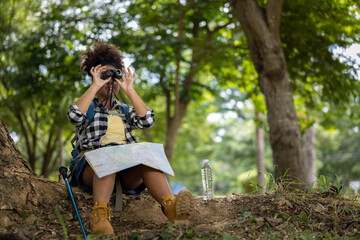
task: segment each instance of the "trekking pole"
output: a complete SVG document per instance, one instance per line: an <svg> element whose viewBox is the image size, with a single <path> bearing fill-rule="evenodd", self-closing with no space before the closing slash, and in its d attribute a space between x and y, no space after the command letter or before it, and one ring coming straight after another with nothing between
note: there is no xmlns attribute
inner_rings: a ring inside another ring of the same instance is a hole
<svg viewBox="0 0 360 240"><path fill-rule="evenodd" d="M81 216L80 215L74 199L73 195L68 179L67 173L68 169L66 167L62 166L59 169L59 171L65 182L70 196L72 202L77 215L77 217L79 221L83 234L85 238L86 240L87 238L86 233L83 225L81 220Z"/></svg>

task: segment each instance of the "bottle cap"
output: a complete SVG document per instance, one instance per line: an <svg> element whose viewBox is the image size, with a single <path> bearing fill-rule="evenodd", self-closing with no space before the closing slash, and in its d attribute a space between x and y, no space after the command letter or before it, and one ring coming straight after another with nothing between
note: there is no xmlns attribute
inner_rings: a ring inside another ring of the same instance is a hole
<svg viewBox="0 0 360 240"><path fill-rule="evenodd" d="M204 159L203 162L204 163L209 163L209 160L208 159Z"/></svg>

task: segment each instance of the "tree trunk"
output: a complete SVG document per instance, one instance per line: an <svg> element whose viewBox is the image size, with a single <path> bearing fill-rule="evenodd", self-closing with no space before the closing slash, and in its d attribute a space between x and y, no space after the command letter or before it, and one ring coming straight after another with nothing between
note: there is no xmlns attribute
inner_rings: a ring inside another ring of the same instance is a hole
<svg viewBox="0 0 360 240"><path fill-rule="evenodd" d="M179 32L178 39L179 43L179 47L177 51L179 57L176 61L176 69L175 78L174 93L175 97L174 104L174 113L175 114L171 115L171 97L169 93L167 95L165 92L167 99L166 111L167 117L166 142L165 143L165 153L170 163L171 163L173 153L177 134L181 124L182 120L186 113L186 111L189 101L184 101L181 96L180 91L180 87L182 86L180 82L180 74L181 62L180 57L182 53L182 46L184 30L184 26L185 10L183 5L178 0L179 8L179 19L178 26ZM187 93L190 94L190 87L194 78L190 76L189 72L183 85L183 87L186 87ZM196 24L194 24L194 28L196 28Z"/></svg>
<svg viewBox="0 0 360 240"><path fill-rule="evenodd" d="M259 190L259 194L264 194L266 190L266 185L265 172L266 172L264 160L264 148L265 144L264 135L264 130L257 123L256 128L256 154L257 174L257 183L263 187ZM255 115L259 122L261 121L262 115L261 113L256 111Z"/></svg>
<svg viewBox="0 0 360 240"><path fill-rule="evenodd" d="M143 131L142 131L144 135L147 142L154 142L154 141L149 129L143 129Z"/></svg>
<svg viewBox="0 0 360 240"><path fill-rule="evenodd" d="M54 150L56 146L56 139L57 141L55 130L54 122L53 122L48 134L49 134L48 137L46 147L42 155L43 159L41 171L41 175L45 176L43 177L48 177L50 172L49 169L50 164L53 157Z"/></svg>
<svg viewBox="0 0 360 240"><path fill-rule="evenodd" d="M62 139L63 134L63 130L62 126L59 126L58 134L58 138L59 152L59 159L58 163L59 161L60 166L64 166L65 164L65 162L63 154L64 145Z"/></svg>
<svg viewBox="0 0 360 240"><path fill-rule="evenodd" d="M286 67L286 63L281 46L280 36L279 38L280 19L282 8L282 0L269 0L265 6L261 7L253 0L233 0L231 3L238 19L247 38L251 56L258 75L258 79L260 88L265 97L267 109L267 117L270 130L270 139L275 167L275 178L278 179L286 177L297 180L297 187L304 187L310 183L304 167L305 163L301 157L301 135L293 100L289 76Z"/></svg>
<svg viewBox="0 0 360 240"><path fill-rule="evenodd" d="M8 227L17 224L17 213L21 219L21 217L25 210L31 214L36 215L37 212L44 210L54 211L54 204L59 200L59 196L62 195L66 196L66 191L59 184L44 178L36 176L26 162L21 158L20 153L10 136L4 124L0 120L0 183L1 187L0 198L0 203L1 227ZM33 222L37 219L33 216Z"/></svg>
<svg viewBox="0 0 360 240"><path fill-rule="evenodd" d="M182 121L186 113L187 107L192 99L191 94L191 89L197 73L203 66L202 60L208 57L212 48L211 42L217 32L229 25L230 23L216 26L211 30L207 27L207 36L204 46L202 37L200 33L201 23L204 19L203 14L200 9L196 7L196 4L183 2L178 0L179 11L178 32L178 44L175 68L175 80L173 93L164 82L164 76L160 76L160 82L167 100L166 105L167 126L166 135L165 152L168 159L171 162L176 141L176 137ZM187 19L188 12L194 12L194 18L192 18L192 27L191 31L193 38L190 45L191 53L191 61L188 62L183 60L182 56L184 49L189 50L189 42L183 40L186 34L184 30L191 25L184 26L186 17ZM190 67L188 71L184 76L183 82L181 76L181 69L183 61L187 66L190 62ZM173 112L170 110L173 105Z"/></svg>
<svg viewBox="0 0 360 240"><path fill-rule="evenodd" d="M170 163L172 158L174 148L176 140L176 137L182 121L186 113L187 107L189 103L188 101L185 102L181 100L178 106L178 110L172 118L168 114L167 121L166 139L165 148L165 153Z"/></svg>
<svg viewBox="0 0 360 240"><path fill-rule="evenodd" d="M67 224L68 229L75 228L74 232L81 232L80 226L69 226L77 221L74 212L66 187L64 185L34 174L27 162L22 159L19 151L11 137L5 125L0 120L0 184L1 188L0 195L0 233L11 232L15 233L21 237L41 239L46 239L53 238L51 229L56 229L59 224L55 212L56 205ZM79 193L74 189L74 198L78 201L78 206L91 206L91 199L89 194L83 192ZM82 215L88 213L81 211Z"/></svg>
<svg viewBox="0 0 360 240"><path fill-rule="evenodd" d="M315 131L314 126L311 126L310 128L305 131L305 144L304 142L305 148L306 164L308 177L310 184L316 184L316 173L315 162L316 158L315 151Z"/></svg>

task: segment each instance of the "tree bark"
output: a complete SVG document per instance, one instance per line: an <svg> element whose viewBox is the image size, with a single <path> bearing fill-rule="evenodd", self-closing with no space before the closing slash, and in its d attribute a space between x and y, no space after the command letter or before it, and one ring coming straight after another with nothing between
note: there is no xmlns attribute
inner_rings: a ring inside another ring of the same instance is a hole
<svg viewBox="0 0 360 240"><path fill-rule="evenodd" d="M73 207L69 198L65 185L58 183L37 175L32 171L27 162L22 159L19 151L11 137L5 125L0 120L0 184L1 188L0 195L0 233L10 232L14 232L19 236L27 239L31 236L40 239L49 239L51 236L51 229L55 227L52 223L56 223L55 206L56 206L67 222L69 229L71 224L77 221L74 212ZM91 206L91 198L89 194L79 190L73 189L75 199L77 200L78 207ZM75 226L75 232L81 232L80 226ZM83 219L87 212L81 211Z"/></svg>
<svg viewBox="0 0 360 240"><path fill-rule="evenodd" d="M256 128L256 154L257 174L257 183L263 187L259 190L259 194L261 195L265 193L266 189L266 185L265 172L266 172L264 160L265 141L264 138L264 130L257 123ZM259 121L260 122L262 118L262 114L261 113L256 111L255 116Z"/></svg>
<svg viewBox="0 0 360 240"><path fill-rule="evenodd" d="M282 8L282 0L269 0L265 6L261 7L253 0L233 0L231 3L234 9L236 15L247 38L251 57L259 77L258 80L260 88L265 97L267 109L267 117L270 130L270 139L275 167L275 178L278 179L286 177L297 180L297 187L304 187L310 184L304 166L305 163L301 156L301 135L293 100L289 77L279 35L280 19Z"/></svg>
<svg viewBox="0 0 360 240"><path fill-rule="evenodd" d="M14 142L10 136L5 125L0 120L0 184L2 187L0 194L0 211L2 218L1 227L7 226L9 224L13 224L12 217L7 217L15 212L21 214L23 210L29 210L33 211L41 206L49 206L53 212L53 206L48 205L55 203L48 200L51 198L55 198L60 194L66 194L65 190L60 187L54 182L44 178L36 176L26 162L21 158L20 153ZM40 194L45 192L48 194Z"/></svg>

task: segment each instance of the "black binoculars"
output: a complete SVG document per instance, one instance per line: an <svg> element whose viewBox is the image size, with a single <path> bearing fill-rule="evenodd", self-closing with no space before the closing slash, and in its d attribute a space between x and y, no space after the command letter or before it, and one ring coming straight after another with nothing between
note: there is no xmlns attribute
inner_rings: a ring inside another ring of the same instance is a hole
<svg viewBox="0 0 360 240"><path fill-rule="evenodd" d="M122 77L122 71L119 69L109 69L111 70L107 70L101 74L101 78L104 80L105 80L110 77L114 78L121 79Z"/></svg>

